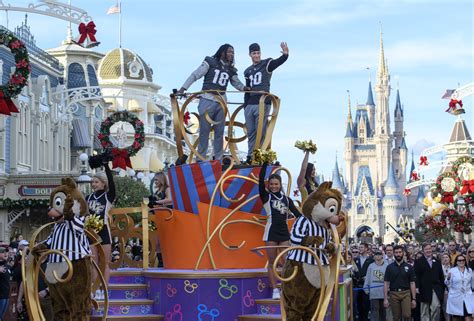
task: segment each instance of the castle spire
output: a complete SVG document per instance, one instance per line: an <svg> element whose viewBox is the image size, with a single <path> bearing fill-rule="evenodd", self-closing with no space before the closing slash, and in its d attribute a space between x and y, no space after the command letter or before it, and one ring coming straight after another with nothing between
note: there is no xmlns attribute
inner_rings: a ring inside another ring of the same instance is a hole
<svg viewBox="0 0 474 321"><path fill-rule="evenodd" d="M402 115L403 117L403 112L401 104L400 97L399 89L397 88L396 104L394 113L395 117L396 117L399 112L401 117Z"/></svg>
<svg viewBox="0 0 474 321"><path fill-rule="evenodd" d="M343 185L341 181L341 177L337 160L337 152L336 155L335 167L333 171L332 180L332 188L337 189L342 192L343 192Z"/></svg>
<svg viewBox="0 0 474 321"><path fill-rule="evenodd" d="M346 124L346 133L345 137L352 137L353 124L351 112L351 107L350 92L351 91L347 90L348 96L348 114Z"/></svg>
<svg viewBox="0 0 474 321"><path fill-rule="evenodd" d="M382 25L380 22L380 40L379 59L379 63L378 76L380 77L384 75L386 75L387 71L386 62L384 54L383 39Z"/></svg>
<svg viewBox="0 0 474 321"><path fill-rule="evenodd" d="M372 106L376 106L375 105L373 97L371 82L369 79L369 82L368 95L366 105Z"/></svg>

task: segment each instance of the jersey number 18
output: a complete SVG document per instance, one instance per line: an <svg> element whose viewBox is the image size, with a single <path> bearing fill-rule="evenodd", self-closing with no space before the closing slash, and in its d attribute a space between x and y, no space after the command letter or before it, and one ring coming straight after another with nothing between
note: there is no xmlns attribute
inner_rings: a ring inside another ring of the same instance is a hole
<svg viewBox="0 0 474 321"><path fill-rule="evenodd" d="M226 86L229 79L229 74L225 72L221 72L220 70L216 69L214 70L215 74L215 75L212 82L221 86Z"/></svg>

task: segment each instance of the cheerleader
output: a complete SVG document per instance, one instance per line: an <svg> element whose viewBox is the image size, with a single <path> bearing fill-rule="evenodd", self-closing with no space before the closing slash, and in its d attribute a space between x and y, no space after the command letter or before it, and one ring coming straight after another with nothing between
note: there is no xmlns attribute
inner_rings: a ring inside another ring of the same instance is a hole
<svg viewBox="0 0 474 321"><path fill-rule="evenodd" d="M290 236L287 223L288 214L291 213L298 218L301 214L296 207L291 199L286 196L282 191L282 183L281 176L277 174L270 175L268 182L268 190L265 186L265 177L266 169L268 164L264 163L261 169L259 177L259 195L266 213L268 217L263 236L266 246L276 246L278 245L289 246L289 242ZM272 299L280 299L280 293L276 285L276 278L273 272L273 264L277 254L277 249L270 248L266 250L268 258L268 272L271 289L273 289L272 294Z"/></svg>
<svg viewBox="0 0 474 321"><path fill-rule="evenodd" d="M105 172L97 172L92 179L92 187L93 193L89 194L86 198L88 205L90 215L97 215L101 219L103 219L104 225L98 234L102 240L101 244L104 251L106 263L105 266L104 276L106 284L109 284L110 274L110 267L109 267L111 256L111 234L109 224L109 218L108 213L116 197L115 186L112 174L108 164L104 164ZM92 254L95 262L99 265L98 251L96 247L92 247ZM104 299L104 290L97 290L95 297L97 299ZM93 269L92 281L94 282L97 276L97 272Z"/></svg>
<svg viewBox="0 0 474 321"><path fill-rule="evenodd" d="M318 186L316 179L316 171L315 167L313 163L308 162L310 150L306 150L304 158L301 167L300 173L297 179L297 184L301 194L302 204L305 201L309 194L316 190Z"/></svg>

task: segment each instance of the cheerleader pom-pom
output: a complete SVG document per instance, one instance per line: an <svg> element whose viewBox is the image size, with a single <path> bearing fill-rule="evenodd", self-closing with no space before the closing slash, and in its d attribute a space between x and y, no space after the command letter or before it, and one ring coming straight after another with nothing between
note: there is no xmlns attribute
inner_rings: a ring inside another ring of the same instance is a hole
<svg viewBox="0 0 474 321"><path fill-rule="evenodd" d="M265 163L272 164L277 158L276 152L275 152L271 150L263 150L257 149L253 151L252 161L253 159L253 164L261 164Z"/></svg>
<svg viewBox="0 0 474 321"><path fill-rule="evenodd" d="M100 232L102 229L104 225L104 220L99 217L100 216L93 214L95 215L90 215L86 217L85 221L84 228L91 230L92 230L96 233Z"/></svg>
<svg viewBox="0 0 474 321"><path fill-rule="evenodd" d="M317 150L317 148L316 144L311 141L313 140L305 141L299 141L299 140L295 142L295 147L305 152L308 151L313 154L315 154Z"/></svg>

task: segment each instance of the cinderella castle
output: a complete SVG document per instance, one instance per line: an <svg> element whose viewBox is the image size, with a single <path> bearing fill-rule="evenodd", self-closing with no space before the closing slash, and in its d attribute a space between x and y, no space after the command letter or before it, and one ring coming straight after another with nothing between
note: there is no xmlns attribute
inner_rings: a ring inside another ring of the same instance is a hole
<svg viewBox="0 0 474 321"><path fill-rule="evenodd" d="M389 100L391 92L390 76L384 53L382 34L380 40L379 62L376 79L374 100L372 84L369 79L368 94L366 104L357 104L354 118L352 114L351 105L349 97L344 150L345 172L345 179L343 184L339 181L341 176L337 164L333 176L336 185L342 185L347 195L346 203L349 213L349 221L350 235L359 238L364 232L382 237L385 243L393 241L397 234L394 230L398 225L413 224L417 214L421 209L420 201L424 197L422 189L415 188L409 197L403 195L404 188L407 182L407 157L408 152L405 139L404 122L404 109L401 103L399 90L397 89L394 111L390 112ZM392 129L391 114L394 118L394 126ZM412 159L411 172L415 164Z"/></svg>

